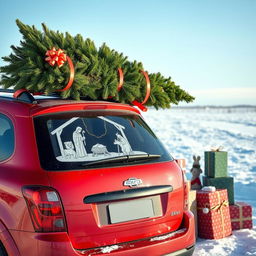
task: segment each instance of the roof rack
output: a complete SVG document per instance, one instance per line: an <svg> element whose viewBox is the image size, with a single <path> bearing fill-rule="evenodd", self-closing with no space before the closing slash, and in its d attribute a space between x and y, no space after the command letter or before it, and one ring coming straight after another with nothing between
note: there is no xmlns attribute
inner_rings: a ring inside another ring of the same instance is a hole
<svg viewBox="0 0 256 256"><path fill-rule="evenodd" d="M0 88L0 94L1 92L6 93L13 93L16 91L13 89L6 89Z"/></svg>
<svg viewBox="0 0 256 256"><path fill-rule="evenodd" d="M25 89L21 89L16 91L12 89L0 89L0 96L6 98L12 99L16 99L20 101L33 104L37 103L35 99L31 93Z"/></svg>
<svg viewBox="0 0 256 256"><path fill-rule="evenodd" d="M57 100L62 99L57 93L53 93L49 95L39 94L35 94L35 95L31 93L25 89L13 90L15 89L6 89L0 88L0 99L2 98L10 100L15 100L32 104L36 104L38 103L37 100L46 100L53 99ZM80 100L87 101L94 101L86 96L84 97L80 97ZM114 101L114 99L109 98L106 100L102 99L101 101L106 101L116 103L118 103ZM68 98L64 100L72 100L74 99Z"/></svg>
<svg viewBox="0 0 256 256"><path fill-rule="evenodd" d="M1 89L0 87L0 97L3 98L10 98L8 99L13 98L13 96L14 90L12 89Z"/></svg>

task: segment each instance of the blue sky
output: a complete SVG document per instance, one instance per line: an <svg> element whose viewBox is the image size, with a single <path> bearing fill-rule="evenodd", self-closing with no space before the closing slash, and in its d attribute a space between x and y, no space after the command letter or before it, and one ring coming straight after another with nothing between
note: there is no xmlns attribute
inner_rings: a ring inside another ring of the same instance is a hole
<svg viewBox="0 0 256 256"><path fill-rule="evenodd" d="M73 35L79 33L94 40L98 47L104 42L109 46L129 57L129 60L137 60L143 62L145 70L152 72L160 72L166 76L171 76L176 83L196 97L194 104L199 105L209 104L220 105L247 104L256 104L256 0L142 0L138 1L100 0L49 1L27 0L0 0L0 32L1 36L0 47L0 57L6 56L11 52L10 45L18 45L21 37L15 22L18 17L24 24L34 25L40 29L42 21L51 29L64 32L68 31ZM4 61L0 60L0 66L4 65Z"/></svg>

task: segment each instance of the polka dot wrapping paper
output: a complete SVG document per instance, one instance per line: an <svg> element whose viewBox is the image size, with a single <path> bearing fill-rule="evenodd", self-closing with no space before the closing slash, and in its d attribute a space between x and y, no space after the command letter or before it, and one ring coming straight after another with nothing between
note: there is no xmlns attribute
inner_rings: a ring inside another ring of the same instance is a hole
<svg viewBox="0 0 256 256"><path fill-rule="evenodd" d="M252 229L253 225L252 218L252 206L246 203L242 202L236 202L235 205L231 205L229 206L231 221L232 230L247 229Z"/></svg>
<svg viewBox="0 0 256 256"><path fill-rule="evenodd" d="M232 233L231 222L229 208L227 190L225 189L217 189L215 192L197 191L197 204L198 226L198 236L202 238L209 239L220 239L231 235Z"/></svg>

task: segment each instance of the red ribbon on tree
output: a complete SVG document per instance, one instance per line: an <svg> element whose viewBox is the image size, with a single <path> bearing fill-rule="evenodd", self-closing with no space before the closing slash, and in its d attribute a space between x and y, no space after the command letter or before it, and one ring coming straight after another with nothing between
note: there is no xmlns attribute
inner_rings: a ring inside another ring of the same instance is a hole
<svg viewBox="0 0 256 256"><path fill-rule="evenodd" d="M146 94L144 99L141 103L135 100L131 103L141 109L142 111L146 112L147 110L147 108L142 104L145 104L150 96L151 87L150 82L149 76L148 76L147 72L146 72L142 70L140 72L143 74L146 80Z"/></svg>
<svg viewBox="0 0 256 256"><path fill-rule="evenodd" d="M46 54L47 57L44 59L52 66L57 65L59 68L63 66L66 61L68 62L70 69L70 75L68 84L62 89L60 89L56 90L61 92L69 89L71 86L74 80L74 66L72 60L66 55L62 49L56 50L56 49L54 46L52 49L47 51Z"/></svg>
<svg viewBox="0 0 256 256"><path fill-rule="evenodd" d="M119 92L122 88L124 81L124 77L123 72L121 68L118 68L118 72L119 80L117 87L117 92ZM109 96L108 99L112 99L113 97L114 96Z"/></svg>
<svg viewBox="0 0 256 256"><path fill-rule="evenodd" d="M121 68L118 68L119 79L119 83L117 87L117 89L118 93L121 89L123 85L124 81L124 77L123 72Z"/></svg>

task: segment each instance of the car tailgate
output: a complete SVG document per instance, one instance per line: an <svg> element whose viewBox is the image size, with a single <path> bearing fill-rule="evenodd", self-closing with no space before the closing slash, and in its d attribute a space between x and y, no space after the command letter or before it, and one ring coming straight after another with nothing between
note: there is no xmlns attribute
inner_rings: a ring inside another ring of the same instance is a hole
<svg viewBox="0 0 256 256"><path fill-rule="evenodd" d="M180 170L174 160L167 162L105 168L68 171L48 171L49 175L51 186L55 188L59 193L63 203L66 217L69 237L75 249L83 249L99 247L131 241L159 235L176 230L181 224L183 213L183 178Z"/></svg>

